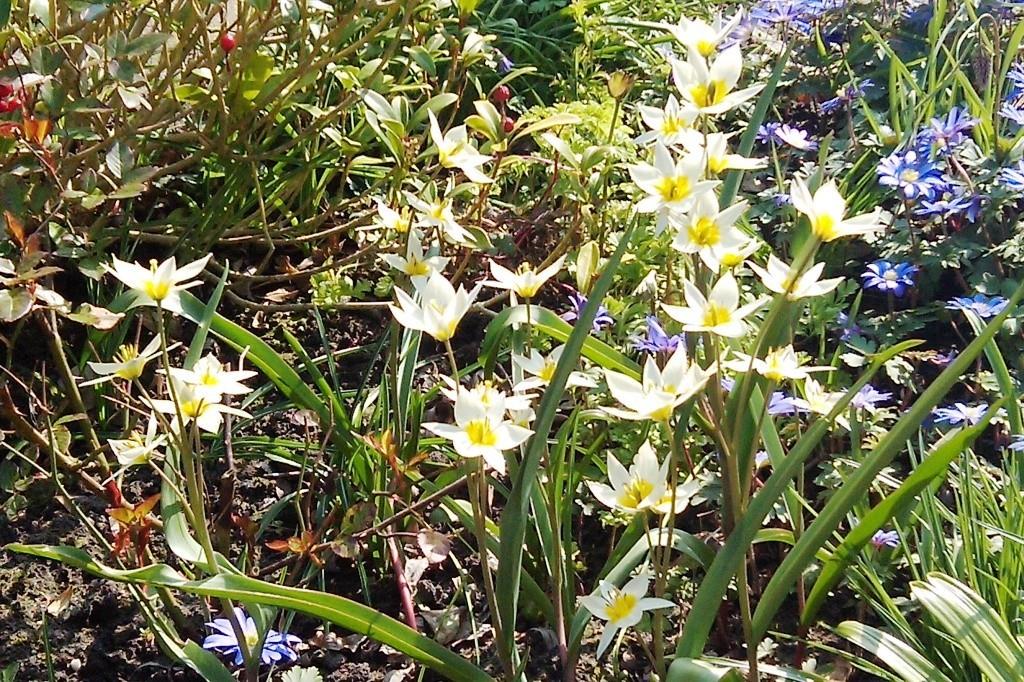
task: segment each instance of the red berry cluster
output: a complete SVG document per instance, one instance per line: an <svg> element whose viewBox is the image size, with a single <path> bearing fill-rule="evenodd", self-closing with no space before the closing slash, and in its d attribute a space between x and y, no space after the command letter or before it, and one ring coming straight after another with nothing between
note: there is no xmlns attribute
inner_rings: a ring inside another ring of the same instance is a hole
<svg viewBox="0 0 1024 682"><path fill-rule="evenodd" d="M5 83L0 83L0 113L10 113L18 110L23 107L23 99L21 94L17 93L12 85Z"/></svg>
<svg viewBox="0 0 1024 682"><path fill-rule="evenodd" d="M491 93L491 99L495 102L502 113L502 126L505 133L510 133L514 130L516 121L508 112L507 105L512 95L511 89L506 85L503 84L496 87Z"/></svg>

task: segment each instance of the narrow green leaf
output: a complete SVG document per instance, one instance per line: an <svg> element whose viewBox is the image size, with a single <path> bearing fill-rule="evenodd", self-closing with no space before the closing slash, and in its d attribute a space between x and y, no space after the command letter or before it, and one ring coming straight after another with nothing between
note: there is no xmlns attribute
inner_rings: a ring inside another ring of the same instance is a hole
<svg viewBox="0 0 1024 682"><path fill-rule="evenodd" d="M855 621L845 621L836 628L837 634L866 650L878 658L906 682L950 682L950 680L927 659L905 642L882 631Z"/></svg>
<svg viewBox="0 0 1024 682"><path fill-rule="evenodd" d="M937 478L945 475L951 462L965 450L985 429L1008 398L1004 398L990 407L978 424L946 434L898 488L869 511L849 533L824 566L807 599L801 621L805 625L812 622L818 610L824 603L829 593L839 581L844 570L871 539L890 519L900 515L916 499L917 495ZM846 485L855 485L855 481L851 478Z"/></svg>
<svg viewBox="0 0 1024 682"><path fill-rule="evenodd" d="M538 407L533 436L528 442L523 459L516 473L512 490L501 518L496 589L499 600L499 621L503 626L503 645L511 660L515 654L515 618L519 598L521 570L526 528L529 518L531 491L536 482L540 460L547 448L547 438L554 421L570 373L575 370L582 348L589 335L601 300L610 288L614 275L632 237L636 222L636 218L623 233L616 250L606 264L603 272L594 286L586 306L582 310L568 339L553 376Z"/></svg>
<svg viewBox="0 0 1024 682"><path fill-rule="evenodd" d="M135 570L120 570L101 564L77 547L15 544L5 546L10 551L51 559L109 580L171 588L192 594L281 607L309 614L392 647L450 679L471 682L490 682L492 678L465 659L393 618L357 602L332 594L264 582L247 576L222 574L199 581L190 581L166 564L155 564Z"/></svg>
<svg viewBox="0 0 1024 682"><path fill-rule="evenodd" d="M878 473L890 462L935 407L961 378L998 330L1024 294L1024 284L1020 284L1001 314L991 320L985 328L922 393L914 403L868 454L867 458L834 496L801 536L797 544L780 565L764 590L753 617L752 630L755 643L763 637L778 609L807 565L812 561L815 553L829 538L855 503L861 500Z"/></svg>

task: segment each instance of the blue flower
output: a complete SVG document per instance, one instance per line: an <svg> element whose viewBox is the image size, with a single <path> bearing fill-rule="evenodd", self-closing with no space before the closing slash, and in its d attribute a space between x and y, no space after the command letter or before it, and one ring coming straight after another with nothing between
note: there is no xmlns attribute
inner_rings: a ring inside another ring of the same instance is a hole
<svg viewBox="0 0 1024 682"><path fill-rule="evenodd" d="M887 531L883 530L878 530L872 537L870 541L873 547L877 550L881 550L885 548L894 549L899 546L899 534L894 530Z"/></svg>
<svg viewBox="0 0 1024 682"><path fill-rule="evenodd" d="M1000 116L1009 120L1019 126L1024 126L1024 109L1017 103L1016 99L1003 103L998 112Z"/></svg>
<svg viewBox="0 0 1024 682"><path fill-rule="evenodd" d="M1010 450L1018 452L1024 451L1024 435L1015 435L1011 437L1011 443L1007 446Z"/></svg>
<svg viewBox="0 0 1024 682"><path fill-rule="evenodd" d="M897 297L902 297L907 288L914 286L914 277L920 269L916 266L906 262L895 264L885 260L879 260L867 265L867 271L860 276L864 279L863 285L865 289L874 288L886 292L890 292Z"/></svg>
<svg viewBox="0 0 1024 682"><path fill-rule="evenodd" d="M946 309L955 310L961 310L965 312L972 312L984 320L998 315L1009 302L1006 298L996 295L989 297L981 293L977 293L972 297L956 297L947 303Z"/></svg>
<svg viewBox="0 0 1024 682"><path fill-rule="evenodd" d="M233 664L238 665L243 663L242 651L230 621L227 617L222 617L205 624L215 631L204 639L202 648L214 651L224 656L233 656ZM286 633L281 633L274 630L268 630L260 657L261 662L266 665L294 662L298 656L293 647L301 642L300 638ZM259 633L254 621L241 607L235 607L234 612L245 638L245 642L250 650L259 643Z"/></svg>
<svg viewBox="0 0 1024 682"><path fill-rule="evenodd" d="M949 184L940 195L934 198L922 198L919 206L914 209L915 214L924 216L946 218L950 218L962 215L972 223L976 222L987 199L984 195L968 193L967 189L957 184Z"/></svg>
<svg viewBox="0 0 1024 682"><path fill-rule="evenodd" d="M772 199L776 207L780 207L792 204L792 197L787 193L782 192L778 192L773 195Z"/></svg>
<svg viewBox="0 0 1024 682"><path fill-rule="evenodd" d="M721 377L720 384L724 392L729 393L734 389L736 381L734 378L726 377Z"/></svg>
<svg viewBox="0 0 1024 682"><path fill-rule="evenodd" d="M985 403L969 406L961 402L957 402L951 407L935 408L932 413L932 421L937 424L947 424L953 426L962 424L967 425L974 425L978 423L988 409L988 405Z"/></svg>
<svg viewBox="0 0 1024 682"><path fill-rule="evenodd" d="M1024 159L1015 166L1002 168L997 175L997 182L1011 192L1024 192Z"/></svg>
<svg viewBox="0 0 1024 682"><path fill-rule="evenodd" d="M820 108L823 113L830 113L850 103L854 100L864 95L867 89L874 87L874 82L870 79L864 79L858 84L851 84L838 92L836 97L825 101L821 103Z"/></svg>
<svg viewBox="0 0 1024 682"><path fill-rule="evenodd" d="M854 396L850 402L853 407L872 411L877 408L878 403L889 401L892 397L892 393L879 391L869 384L862 387Z"/></svg>
<svg viewBox="0 0 1024 682"><path fill-rule="evenodd" d="M939 166L921 155L917 150L911 149L904 152L894 152L880 161L877 170L880 185L896 188L905 199L915 199L920 197L933 198L946 183Z"/></svg>
<svg viewBox="0 0 1024 682"><path fill-rule="evenodd" d="M863 334L861 328L853 321L849 317L847 313L843 312L839 312L837 316L836 322L841 328L840 339L845 342L853 337Z"/></svg>
<svg viewBox="0 0 1024 682"><path fill-rule="evenodd" d="M776 143L780 142L777 133L782 124L778 122L767 122L761 125L760 125L755 136L755 140L764 144L771 143Z"/></svg>
<svg viewBox="0 0 1024 682"><path fill-rule="evenodd" d="M768 453L763 450L759 450L755 455L754 459L755 469L760 469L766 467L770 467L771 465L770 459Z"/></svg>
<svg viewBox="0 0 1024 682"><path fill-rule="evenodd" d="M571 308L560 317L565 321L570 322L577 320L587 304L587 298L578 292L574 292L569 296ZM592 326L592 332L597 333L606 327L614 324L614 320L605 306L599 304Z"/></svg>
<svg viewBox="0 0 1024 682"><path fill-rule="evenodd" d="M767 413L771 415L782 415L802 413L808 412L805 401L787 395L781 391L775 391L771 395L767 409Z"/></svg>
<svg viewBox="0 0 1024 682"><path fill-rule="evenodd" d="M803 151L812 151L818 149L818 143L810 138L809 133L806 131L787 124L782 124L775 129L774 136L777 140L793 148Z"/></svg>
<svg viewBox="0 0 1024 682"><path fill-rule="evenodd" d="M966 133L978 123L978 119L974 118L964 109L960 107L953 107L944 118L933 118L928 125L922 132L922 141L925 141L940 154L948 155L966 140Z"/></svg>
<svg viewBox="0 0 1024 682"><path fill-rule="evenodd" d="M657 317L649 315L646 319L647 327L647 333L645 337L638 337L633 340L634 349L646 351L650 353L664 353L671 354L677 349L680 343L684 343L686 337L682 334L669 335L665 332Z"/></svg>
<svg viewBox="0 0 1024 682"><path fill-rule="evenodd" d="M499 58L497 64L497 70L500 75L505 75L512 71L515 67L515 63L502 53L498 52Z"/></svg>

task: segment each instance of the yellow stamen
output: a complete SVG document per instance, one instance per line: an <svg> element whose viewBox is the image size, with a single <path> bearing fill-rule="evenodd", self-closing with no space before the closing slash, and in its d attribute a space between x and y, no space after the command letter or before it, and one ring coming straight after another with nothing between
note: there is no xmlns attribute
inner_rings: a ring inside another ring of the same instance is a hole
<svg viewBox="0 0 1024 682"><path fill-rule="evenodd" d="M496 445L497 441L497 437L492 428L489 421L485 419L475 420L468 423L465 428L465 432L471 444L486 447L492 447Z"/></svg>

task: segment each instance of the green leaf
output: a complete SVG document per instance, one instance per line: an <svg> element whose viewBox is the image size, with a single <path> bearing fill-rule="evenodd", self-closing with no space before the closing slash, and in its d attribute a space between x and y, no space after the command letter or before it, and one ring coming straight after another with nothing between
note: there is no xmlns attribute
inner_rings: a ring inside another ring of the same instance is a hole
<svg viewBox="0 0 1024 682"><path fill-rule="evenodd" d="M165 564L155 564L135 570L119 570L100 563L78 548L64 546L26 545L15 543L6 546L6 550L54 560L108 580L170 588L197 595L275 606L309 614L394 648L435 671L451 679L469 682L489 682L493 679L471 663L393 618L357 602L333 594L268 583L244 575L224 574L192 582Z"/></svg>
<svg viewBox="0 0 1024 682"><path fill-rule="evenodd" d="M528 442L523 459L514 477L514 483L501 518L496 588L499 604L499 621L502 625L503 641L499 643L513 660L515 655L515 621L520 589L521 570L526 528L530 515L530 504L541 458L547 449L547 438L555 419L570 373L575 370L579 356L588 337L601 300L610 288L614 275L630 241L636 224L635 220L624 231L617 248L607 263L568 339L553 376L541 400L534 425L534 434Z"/></svg>
<svg viewBox="0 0 1024 682"><path fill-rule="evenodd" d="M861 500L877 475L895 456L936 406L969 369L977 356L980 355L1024 294L1024 284L1021 284L1001 313L991 320L985 328L928 387L868 454L865 460L804 532L795 546L779 566L763 592L753 617L752 630L755 643L763 637L778 609L807 565L812 561L817 550L825 544L853 506Z"/></svg>
<svg viewBox="0 0 1024 682"><path fill-rule="evenodd" d="M805 625L810 623L827 598L829 592L839 581L844 570L871 539L890 519L898 516L916 499L917 495L936 479L945 475L951 462L967 448L987 428L988 424L1008 398L1004 398L990 407L980 422L968 428L948 433L933 446L929 454L896 490L871 509L849 533L824 566L807 599L801 621ZM851 478L846 485L853 485L857 490L857 483Z"/></svg>
<svg viewBox="0 0 1024 682"><path fill-rule="evenodd" d="M954 642L960 645L971 660L989 681L1017 682L1024 678L1024 650L995 610L970 589L949 576L932 572L924 581L911 582L911 594Z"/></svg>
<svg viewBox="0 0 1024 682"><path fill-rule="evenodd" d="M219 659L211 652L204 649L197 643L191 640L184 643L180 653L187 664L207 682L235 682L235 678Z"/></svg>
<svg viewBox="0 0 1024 682"><path fill-rule="evenodd" d="M549 310L533 304L527 313L527 305L519 305L505 309L489 323L481 347L480 360L488 374L492 371L502 344L512 325L526 324L529 318L535 329L560 342L568 341L574 327ZM640 368L636 363L612 347L596 338L589 336L583 340L582 355L604 368L624 373L636 379L640 379Z"/></svg>
<svg viewBox="0 0 1024 682"><path fill-rule="evenodd" d="M698 591L677 646L677 657L694 658L701 655L723 599L733 578L744 562L748 549L760 530L765 519L785 492L817 445L828 432L834 418L845 411L856 392L865 385L887 360L917 343L912 341L899 344L876 356L865 373L837 403L829 416L815 420L781 463L776 466L773 462L774 471L757 494L753 496L744 515L717 555Z"/></svg>
<svg viewBox="0 0 1024 682"><path fill-rule="evenodd" d="M927 659L906 643L882 631L855 621L845 621L836 628L836 633L866 650L879 659L906 682L950 682L950 680Z"/></svg>

